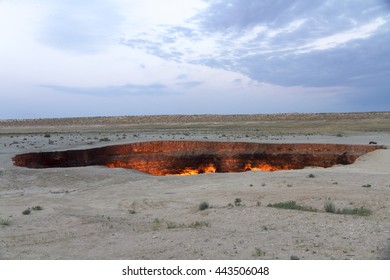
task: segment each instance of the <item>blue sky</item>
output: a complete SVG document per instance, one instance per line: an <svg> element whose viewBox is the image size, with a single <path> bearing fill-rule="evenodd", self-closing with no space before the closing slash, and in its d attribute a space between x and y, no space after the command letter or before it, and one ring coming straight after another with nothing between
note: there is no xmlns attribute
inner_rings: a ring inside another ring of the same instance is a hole
<svg viewBox="0 0 390 280"><path fill-rule="evenodd" d="M390 0L384 0L288 0L70 0L0 0L0 119L25 118L166 114L230 114L311 112L390 111Z"/></svg>

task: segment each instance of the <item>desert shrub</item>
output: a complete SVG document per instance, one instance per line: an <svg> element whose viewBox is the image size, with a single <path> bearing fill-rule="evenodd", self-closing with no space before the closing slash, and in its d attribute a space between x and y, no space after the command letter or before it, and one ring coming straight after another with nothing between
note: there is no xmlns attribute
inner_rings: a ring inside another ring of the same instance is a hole
<svg viewBox="0 0 390 280"><path fill-rule="evenodd" d="M344 208L341 210L338 209L336 213L339 214L350 215L367 216L371 215L372 213L373 212L369 209L362 207L358 208Z"/></svg>
<svg viewBox="0 0 390 280"><path fill-rule="evenodd" d="M266 252L265 254L265 250L264 252L263 250L259 248L255 248L255 251L253 255L254 256L260 257L261 256L265 256Z"/></svg>
<svg viewBox="0 0 390 280"><path fill-rule="evenodd" d="M189 228L196 228L205 227L209 227L209 223L204 221L195 221L188 225Z"/></svg>
<svg viewBox="0 0 390 280"><path fill-rule="evenodd" d="M152 226L153 230L157 230L161 228L163 220L158 218L155 218L153 221Z"/></svg>
<svg viewBox="0 0 390 280"><path fill-rule="evenodd" d="M372 211L369 209L363 207L357 208L349 208L337 209L336 211L336 208L333 202L329 201L327 201L324 205L324 207L325 211L331 213L335 214L348 215L368 216L372 214Z"/></svg>
<svg viewBox="0 0 390 280"><path fill-rule="evenodd" d="M336 211L336 209L334 203L330 201L326 201L324 205L324 210L327 212L331 213L335 213Z"/></svg>
<svg viewBox="0 0 390 280"><path fill-rule="evenodd" d="M312 173L307 176L309 178L315 178L316 177L315 174Z"/></svg>
<svg viewBox="0 0 390 280"><path fill-rule="evenodd" d="M39 206L36 206L32 207L32 210L39 211L44 209L42 207L38 205Z"/></svg>
<svg viewBox="0 0 390 280"><path fill-rule="evenodd" d="M168 229L185 228L193 228L208 227L209 225L209 223L204 221L196 221L189 224L181 223L177 223L170 221L166 221L166 224Z"/></svg>
<svg viewBox="0 0 390 280"><path fill-rule="evenodd" d="M27 209L26 209L21 213L24 215L29 215L31 213L31 209L29 208Z"/></svg>
<svg viewBox="0 0 390 280"><path fill-rule="evenodd" d="M207 202L201 202L198 207L199 210L201 211L205 210L209 208L209 203Z"/></svg>
<svg viewBox="0 0 390 280"><path fill-rule="evenodd" d="M281 202L272 204L268 204L267 207L270 207L284 209L298 210L303 211L315 212L318 210L312 207L309 207L302 205L296 203L296 201L288 201L286 202Z"/></svg>
<svg viewBox="0 0 390 280"><path fill-rule="evenodd" d="M184 227L184 224L178 224L174 222L170 221L166 221L167 228L170 229L180 228Z"/></svg>
<svg viewBox="0 0 390 280"><path fill-rule="evenodd" d="M362 185L362 187L366 188L370 188L371 186L371 184L364 184L366 185Z"/></svg>
<svg viewBox="0 0 390 280"><path fill-rule="evenodd" d="M10 225L11 221L8 219L0 219L0 225L5 225L6 226Z"/></svg>
<svg viewBox="0 0 390 280"><path fill-rule="evenodd" d="M241 198L236 198L234 201L234 205L236 206L240 206L242 201Z"/></svg>

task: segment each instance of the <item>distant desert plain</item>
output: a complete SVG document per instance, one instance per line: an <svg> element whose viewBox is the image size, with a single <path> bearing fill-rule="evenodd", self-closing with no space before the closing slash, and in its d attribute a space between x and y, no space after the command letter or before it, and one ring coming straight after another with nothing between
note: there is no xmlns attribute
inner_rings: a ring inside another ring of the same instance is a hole
<svg viewBox="0 0 390 280"><path fill-rule="evenodd" d="M243 115L171 115L17 120L0 120L0 259L131 259L319 259L323 260L366 259L390 259L390 120L390 112L367 113ZM250 171L234 173L208 173L184 176L156 176L127 168L109 168L105 166L91 166L58 168L31 168L15 166L12 159L15 155L28 153L88 149L112 145L164 140L269 143L295 143L381 145L380 149L362 155L353 164L275 171Z"/></svg>

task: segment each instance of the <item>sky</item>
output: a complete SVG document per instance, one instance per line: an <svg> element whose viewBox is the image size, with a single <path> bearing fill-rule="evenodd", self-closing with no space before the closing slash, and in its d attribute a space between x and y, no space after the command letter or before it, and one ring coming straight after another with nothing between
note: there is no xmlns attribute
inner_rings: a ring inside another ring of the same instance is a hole
<svg viewBox="0 0 390 280"><path fill-rule="evenodd" d="M65 117L179 114L249 114L390 111L390 0L162 0L0 0L0 119L52 118Z"/></svg>

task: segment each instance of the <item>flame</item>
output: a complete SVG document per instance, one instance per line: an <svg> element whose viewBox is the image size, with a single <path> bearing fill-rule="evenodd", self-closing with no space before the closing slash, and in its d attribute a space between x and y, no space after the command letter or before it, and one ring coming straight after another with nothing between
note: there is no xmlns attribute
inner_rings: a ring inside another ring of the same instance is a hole
<svg viewBox="0 0 390 280"><path fill-rule="evenodd" d="M199 170L196 169L186 168L180 173L178 174L172 174L173 175L182 176L191 175L195 175L200 173ZM167 174L170 175L171 175L171 174Z"/></svg>
<svg viewBox="0 0 390 280"><path fill-rule="evenodd" d="M186 168L181 171L181 173L177 174L171 174L174 175L180 176L193 175L205 173L215 173L216 171L216 167L214 166L215 165L211 163L207 165L203 165L196 169L192 168ZM169 173L168 175L170 175Z"/></svg>
<svg viewBox="0 0 390 280"><path fill-rule="evenodd" d="M251 164L253 163L246 163L244 167L244 171L267 171L272 172L270 171L286 170L291 169L287 167L289 166L278 167L280 166L275 166L265 163Z"/></svg>
<svg viewBox="0 0 390 280"><path fill-rule="evenodd" d="M215 165L211 163L206 165L201 165L200 167L196 168L192 168L188 167L181 170L179 174L170 173L169 169L154 170L148 169L145 166L145 170L144 172L159 176L163 176L170 175L178 176L195 175L205 173L215 173L217 169L216 169ZM129 163L118 161L114 161L109 163L105 164L106 167L111 168L121 168L134 169L134 167ZM140 167L139 165L137 169L143 171Z"/></svg>
<svg viewBox="0 0 390 280"><path fill-rule="evenodd" d="M216 167L212 164L210 164L206 166L202 169L203 174L204 173L215 173L216 171Z"/></svg>
<svg viewBox="0 0 390 280"><path fill-rule="evenodd" d="M115 162L107 163L105 166L109 168L128 168L132 169L131 168L127 163L118 161L113 161Z"/></svg>
<svg viewBox="0 0 390 280"><path fill-rule="evenodd" d="M217 173L217 167L212 163L200 165L200 166L195 168L191 167L186 167L181 170L177 173L168 169L161 169L151 168L146 165L141 168L137 166L139 168L134 168L133 164L119 161L114 161L106 164L107 168L120 168L135 169L151 174L159 176L182 176L195 175L205 173ZM271 165L265 162L255 163L251 162L247 162L243 167L242 171L267 171L269 172L281 170L287 170L291 169L287 164L280 166Z"/></svg>

